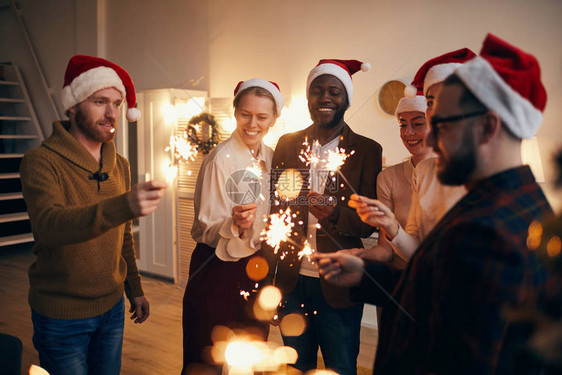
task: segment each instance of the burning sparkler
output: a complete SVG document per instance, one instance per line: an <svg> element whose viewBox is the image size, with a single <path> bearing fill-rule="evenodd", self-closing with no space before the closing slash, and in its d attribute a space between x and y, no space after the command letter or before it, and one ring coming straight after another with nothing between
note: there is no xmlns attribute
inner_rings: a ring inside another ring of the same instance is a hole
<svg viewBox="0 0 562 375"><path fill-rule="evenodd" d="M274 249L274 253L277 254L278 251L282 242L286 242L290 236L292 229L294 225L291 220L291 211L289 207L284 213L282 210L279 213L271 214L269 224L267 228L262 233L262 239L266 241L266 243Z"/></svg>
<svg viewBox="0 0 562 375"><path fill-rule="evenodd" d="M344 149L336 147L335 151L328 150L328 154L326 166L332 173L338 173L347 184L350 188L354 194L358 194L350 183L340 170L339 168L344 164L347 158L355 153L354 149L350 154L346 154Z"/></svg>
<svg viewBox="0 0 562 375"><path fill-rule="evenodd" d="M321 147L319 141L317 140L312 141L312 146L308 141L307 137L305 135L305 139L302 144L305 148L300 151L299 155L299 159L304 162L306 166L312 165L316 165L320 161L320 157L319 152Z"/></svg>
<svg viewBox="0 0 562 375"><path fill-rule="evenodd" d="M308 256L307 257L310 262L311 258L311 257L314 251L307 240L305 240L304 246L301 251L299 251L297 255L299 260L303 258L304 256Z"/></svg>
<svg viewBox="0 0 562 375"><path fill-rule="evenodd" d="M168 147L166 147L165 151L170 151L172 159L176 162L178 161L183 162L194 161L198 153L197 146L191 143L188 138L187 131L182 134L184 135L170 136L170 143Z"/></svg>
<svg viewBox="0 0 562 375"><path fill-rule="evenodd" d="M306 167L310 165L313 171L321 160L320 156L321 150L321 146L318 140L313 140L311 145L308 141L307 137L305 135L305 139L302 144L305 148L301 150L298 157L301 161L305 163ZM309 185L312 189L314 179L313 177L314 173L311 173L309 179Z"/></svg>

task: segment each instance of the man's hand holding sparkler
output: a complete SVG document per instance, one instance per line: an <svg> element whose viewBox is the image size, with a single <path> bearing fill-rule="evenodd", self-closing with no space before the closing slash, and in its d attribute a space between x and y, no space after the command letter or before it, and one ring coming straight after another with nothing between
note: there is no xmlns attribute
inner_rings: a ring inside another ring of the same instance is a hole
<svg viewBox="0 0 562 375"><path fill-rule="evenodd" d="M238 226L239 237L242 238L244 233L247 229L251 228L255 220L255 216L257 205L256 201L250 204L234 206L232 210L232 217L234 225Z"/></svg>
<svg viewBox="0 0 562 375"><path fill-rule="evenodd" d="M318 220L321 220L332 216L337 208L335 200L332 197L318 193L319 192L310 191L307 195L309 202L308 208L310 213L314 215Z"/></svg>
<svg viewBox="0 0 562 375"><path fill-rule="evenodd" d="M362 221L374 227L382 227L388 235L391 240L397 235L399 228L399 224L395 217L394 213L384 204L378 200L369 198L355 194L352 194L348 203L350 207L355 208Z"/></svg>
<svg viewBox="0 0 562 375"><path fill-rule="evenodd" d="M364 269L364 261L358 257L342 251L340 251L333 253L314 253L312 259L317 265L320 274L330 283L338 286L349 287L359 285L363 275Z"/></svg>
<svg viewBox="0 0 562 375"><path fill-rule="evenodd" d="M392 260L392 249L387 248L383 246L377 245L371 248L358 248L339 250L342 252L353 255L365 260L374 261L380 261L387 262Z"/></svg>

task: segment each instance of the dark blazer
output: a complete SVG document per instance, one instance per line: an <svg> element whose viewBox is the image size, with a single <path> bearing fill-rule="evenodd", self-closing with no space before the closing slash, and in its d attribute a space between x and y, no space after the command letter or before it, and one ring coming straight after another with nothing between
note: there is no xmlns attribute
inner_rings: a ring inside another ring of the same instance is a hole
<svg viewBox="0 0 562 375"><path fill-rule="evenodd" d="M530 223L552 213L550 206L528 167L524 166L502 172L480 182L445 215L420 245L404 272L378 261L367 266L368 274L392 294L400 307L389 301L368 277L364 278L356 296L367 302L384 305L374 370L374 374L487 374L520 373L522 364L515 363L522 357L515 354L525 344L527 331L524 327L507 320L506 313L508 308L521 303L544 286L546 279L546 272L526 243Z"/></svg>
<svg viewBox="0 0 562 375"><path fill-rule="evenodd" d="M354 209L349 208L347 203L352 192L347 182L343 181L338 174L334 174L335 182L328 178L324 193L333 196L337 205L334 217L318 221L324 230L317 230L317 252L333 252L342 249L363 247L361 239L371 236L374 228L362 222ZM295 225L292 240L301 245L305 240L308 220L308 207L305 203L308 191L309 166L298 157L306 137L310 143L314 138L314 124L304 130L284 135L278 141L272 161L272 194L277 183L284 183L278 179L282 172L290 168L298 170L302 174L303 184L298 197L292 201L281 200L279 205L272 204L271 213L275 213L288 208L297 216L291 220ZM377 142L353 132L345 123L338 147L344 149L346 153L354 152L340 169L358 194L373 198L376 196L376 178L382 167L382 148ZM296 285L301 263L297 255L299 249L288 243L283 243L276 257L272 253L272 249L266 246L266 250L269 254L270 270L274 275L275 284L285 294L290 293ZM335 308L342 308L354 305L349 298L349 289L334 286L321 281L324 295L328 303ZM283 259L278 259L281 254L285 255Z"/></svg>

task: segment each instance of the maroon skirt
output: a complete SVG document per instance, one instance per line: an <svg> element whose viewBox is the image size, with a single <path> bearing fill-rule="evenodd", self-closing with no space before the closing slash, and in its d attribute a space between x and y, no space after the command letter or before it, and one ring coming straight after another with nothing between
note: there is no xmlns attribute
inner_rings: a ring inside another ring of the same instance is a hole
<svg viewBox="0 0 562 375"><path fill-rule="evenodd" d="M269 332L269 322L258 321L254 318L253 309L253 297L246 301L240 292L255 289L255 281L250 280L246 273L246 266L250 257L243 258L235 262L225 262L216 257L214 248L202 243L198 243L191 257L188 282L185 291L183 302L183 369L182 374L187 374L200 365L207 365L212 364L209 354L212 345L211 332L215 326L220 325L235 328L249 329L260 336L262 340L266 340Z"/></svg>

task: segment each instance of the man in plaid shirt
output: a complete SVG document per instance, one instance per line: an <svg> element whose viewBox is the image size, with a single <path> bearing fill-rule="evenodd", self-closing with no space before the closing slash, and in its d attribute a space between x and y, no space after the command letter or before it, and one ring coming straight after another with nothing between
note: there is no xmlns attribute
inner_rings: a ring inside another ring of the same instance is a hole
<svg viewBox="0 0 562 375"><path fill-rule="evenodd" d="M541 290L547 277L545 269L526 245L528 226L553 212L528 166L522 166L520 151L521 138L532 138L540 124L546 101L546 93L540 81L540 69L534 57L492 35L488 35L479 56L461 66L439 88L430 121L432 130L427 140L438 155L438 177L442 183L450 185L465 185L469 192L439 222L414 254L406 270L402 272L383 262L365 264L361 259L345 254L317 254L316 259L322 276L339 286L356 286L356 298L384 306L374 369L374 374L463 374L526 373L534 364L524 353L530 327L508 320L507 313L510 307L520 305ZM353 203L362 219L382 214L368 200L357 196Z"/></svg>

